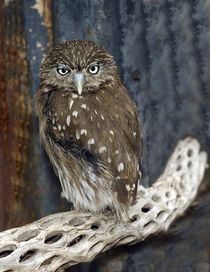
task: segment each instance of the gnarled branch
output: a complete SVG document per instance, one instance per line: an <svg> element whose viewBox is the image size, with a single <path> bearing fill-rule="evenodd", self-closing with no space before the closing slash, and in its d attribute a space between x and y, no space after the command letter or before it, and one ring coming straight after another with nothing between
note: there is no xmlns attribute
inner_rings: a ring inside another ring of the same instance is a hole
<svg viewBox="0 0 210 272"><path fill-rule="evenodd" d="M197 140L189 138L180 141L170 158L163 173L153 185L152 187L146 189L141 185L139 189L136 204L130 207L129 214L132 219L130 223L124 223L117 221L117 218L113 216L97 215L97 216L76 211L54 214L22 227L11 229L0 233L0 271L28 271L63 271L65 268L78 263L91 261L100 253L106 251L115 246L126 244L133 244L143 240L150 234L162 231L166 231L175 218L183 214L192 202L196 195L200 184L203 177L207 162L207 153L200 151L200 146Z"/></svg>

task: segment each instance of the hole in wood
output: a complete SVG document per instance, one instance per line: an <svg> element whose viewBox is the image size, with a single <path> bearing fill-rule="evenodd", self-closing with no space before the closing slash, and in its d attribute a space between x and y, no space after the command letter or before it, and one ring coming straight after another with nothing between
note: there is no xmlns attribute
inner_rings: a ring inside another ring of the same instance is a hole
<svg viewBox="0 0 210 272"><path fill-rule="evenodd" d="M181 181L180 184L180 188L183 190L185 190L185 187L183 183Z"/></svg>
<svg viewBox="0 0 210 272"><path fill-rule="evenodd" d="M171 194L170 193L168 190L165 194L166 197L169 198Z"/></svg>
<svg viewBox="0 0 210 272"><path fill-rule="evenodd" d="M132 222L130 223L132 223L138 220L139 216L137 215L133 215L130 221Z"/></svg>
<svg viewBox="0 0 210 272"><path fill-rule="evenodd" d="M46 266L52 263L53 260L58 258L60 256L57 255L55 255L45 260L40 266L40 267L45 266Z"/></svg>
<svg viewBox="0 0 210 272"><path fill-rule="evenodd" d="M88 251L87 256L88 256L92 255L92 251L93 252L96 251L94 252L101 251L103 247L103 242L102 241L98 241L98 242L92 245Z"/></svg>
<svg viewBox="0 0 210 272"><path fill-rule="evenodd" d="M182 167L180 166L182 165L178 165L176 169L176 171L180 171Z"/></svg>
<svg viewBox="0 0 210 272"><path fill-rule="evenodd" d="M40 226L41 228L45 228L51 225L53 225L53 223L57 220L53 218L54 219L49 219L43 222Z"/></svg>
<svg viewBox="0 0 210 272"><path fill-rule="evenodd" d="M14 251L12 250L5 250L1 252L0 253L0 258L2 258L6 257L12 253Z"/></svg>
<svg viewBox="0 0 210 272"><path fill-rule="evenodd" d="M134 241L135 241L135 236L131 235L130 236L124 237L123 236L119 242L118 241L119 245L125 244L128 244Z"/></svg>
<svg viewBox="0 0 210 272"><path fill-rule="evenodd" d="M185 179L185 176L187 175L183 174L180 176L181 180Z"/></svg>
<svg viewBox="0 0 210 272"><path fill-rule="evenodd" d="M22 233L18 236L16 240L19 242L26 241L27 241L37 236L40 232L37 230L29 230L27 231L26 231Z"/></svg>
<svg viewBox="0 0 210 272"><path fill-rule="evenodd" d="M2 258L6 257L12 253L13 253L16 248L17 247L13 245L9 245L5 247L1 249L0 250L0 258Z"/></svg>
<svg viewBox="0 0 210 272"><path fill-rule="evenodd" d="M65 218L65 215L60 215L58 214L57 216L52 218L48 219L42 223L41 223L40 227L43 228L45 228L51 225L52 225L57 222L64 219L62 218Z"/></svg>
<svg viewBox="0 0 210 272"><path fill-rule="evenodd" d="M44 243L49 244L51 244L55 243L63 237L63 234L56 233L58 234L52 234L54 235L50 234L48 235L44 242Z"/></svg>
<svg viewBox="0 0 210 272"><path fill-rule="evenodd" d="M76 217L72 219L68 222L68 225L75 226L73 227L79 226L85 223L85 220L81 218L77 217Z"/></svg>
<svg viewBox="0 0 210 272"><path fill-rule="evenodd" d="M85 238L85 235L80 235L78 236L71 241L67 246L67 247L71 247L75 245L81 241L81 240Z"/></svg>
<svg viewBox="0 0 210 272"><path fill-rule="evenodd" d="M157 215L158 220L159 219L163 219L167 214L166 211L160 211Z"/></svg>
<svg viewBox="0 0 210 272"><path fill-rule="evenodd" d="M187 156L190 157L192 156L193 152L192 148L191 150L190 148L187 152Z"/></svg>
<svg viewBox="0 0 210 272"><path fill-rule="evenodd" d="M192 162L190 160L188 163L188 168L191 168L192 166Z"/></svg>
<svg viewBox="0 0 210 272"><path fill-rule="evenodd" d="M99 229L100 225L99 223L93 223L91 226L92 231L93 230L95 230Z"/></svg>
<svg viewBox="0 0 210 272"><path fill-rule="evenodd" d="M161 199L158 195L154 194L151 199L155 202L161 201L159 200Z"/></svg>
<svg viewBox="0 0 210 272"><path fill-rule="evenodd" d="M36 254L36 250L34 249L30 250L27 251L27 252L20 256L19 262L24 262L32 257Z"/></svg>
<svg viewBox="0 0 210 272"><path fill-rule="evenodd" d="M144 213L146 213L150 211L152 207L150 204L146 204L145 206L141 208L141 211Z"/></svg>
<svg viewBox="0 0 210 272"><path fill-rule="evenodd" d="M177 160L180 160L181 159L181 155L178 155L177 158Z"/></svg>
<svg viewBox="0 0 210 272"><path fill-rule="evenodd" d="M69 262L68 262L62 265L55 270L55 272L62 272L67 271L65 269L69 268L69 267L74 265L77 263L75 261L71 261Z"/></svg>
<svg viewBox="0 0 210 272"><path fill-rule="evenodd" d="M149 222L145 224L143 228L146 230L148 230L155 226L157 224L153 221L149 221Z"/></svg>
<svg viewBox="0 0 210 272"><path fill-rule="evenodd" d="M145 191L141 190L140 190L138 194L139 194L140 197L145 195Z"/></svg>

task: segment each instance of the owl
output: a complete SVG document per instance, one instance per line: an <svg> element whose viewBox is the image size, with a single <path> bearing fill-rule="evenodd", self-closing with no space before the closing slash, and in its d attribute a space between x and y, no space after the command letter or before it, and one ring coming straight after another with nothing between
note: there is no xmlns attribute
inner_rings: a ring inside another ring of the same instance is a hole
<svg viewBox="0 0 210 272"><path fill-rule="evenodd" d="M40 70L40 89L35 96L36 104L36 111L39 118L39 126L41 139L55 171L59 178L62 189L62 196L73 203L75 209L95 213L102 213L108 209L113 211L120 220L127 221L127 208L135 202L138 184L141 178L140 168L142 151L141 132L141 124L135 104L121 81L116 65L111 54L98 44L94 42L85 40L75 40L57 45L46 57L42 63Z"/></svg>

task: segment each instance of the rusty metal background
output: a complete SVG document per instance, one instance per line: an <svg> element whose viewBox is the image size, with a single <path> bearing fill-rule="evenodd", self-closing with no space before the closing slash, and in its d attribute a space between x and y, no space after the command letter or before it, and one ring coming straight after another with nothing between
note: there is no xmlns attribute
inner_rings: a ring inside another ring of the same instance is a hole
<svg viewBox="0 0 210 272"><path fill-rule="evenodd" d="M51 167L48 159L40 143L38 131L38 122L35 115L33 98L39 87L39 68L43 55L58 42L75 39L89 39L99 42L113 54L124 82L137 104L143 125L144 135L143 174L143 182L146 187L153 182L163 170L164 166L178 139L190 135L198 137L206 151L210 151L210 103L208 83L209 75L208 44L209 30L208 23L210 15L210 0L204 0L91 0L0 0L0 230L22 225L48 214L71 209L70 205L60 198L60 184ZM210 272L210 266L210 198L209 187L205 187L202 194L198 197L199 205L188 213L186 217L179 220L173 227L173 233L151 238L144 242L132 247L120 247L109 252L90 264L80 264L69 270L77 272L87 271L112 272ZM205 180L210 180L208 174Z"/></svg>

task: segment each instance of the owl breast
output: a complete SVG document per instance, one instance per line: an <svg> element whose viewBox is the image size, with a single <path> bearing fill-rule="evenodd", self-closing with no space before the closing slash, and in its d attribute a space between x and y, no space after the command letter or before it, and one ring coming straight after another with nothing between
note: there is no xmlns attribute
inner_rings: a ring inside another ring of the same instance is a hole
<svg viewBox="0 0 210 272"><path fill-rule="evenodd" d="M140 139L141 135L138 114L135 110L135 106L127 92L122 89L122 93L115 94L106 90L101 90L99 94L87 94L80 96L74 93L69 93L65 91L59 91L59 97L54 90L50 95L46 106L47 110L47 123L55 143L65 152L68 157L68 161L67 165L57 163L56 170L60 178L63 189L63 195L69 200L73 201L75 205L80 208L88 207L94 210L92 206L92 201L100 200L98 206L102 209L107 206L119 205L118 202L126 206L134 202L139 178L139 167L141 154ZM78 165L75 160L79 161ZM71 167L75 164L75 168ZM112 105L110 108L110 101Z"/></svg>

